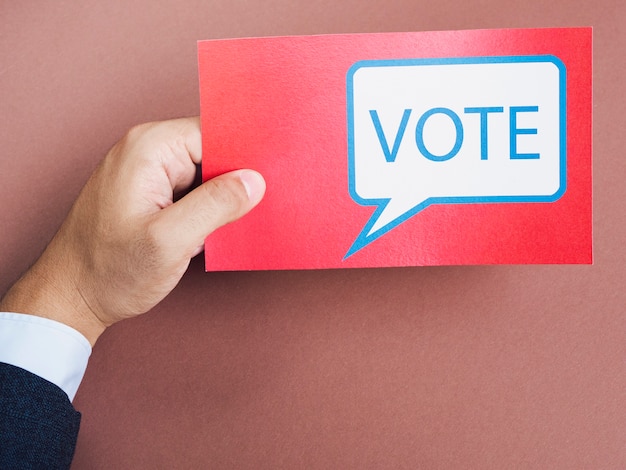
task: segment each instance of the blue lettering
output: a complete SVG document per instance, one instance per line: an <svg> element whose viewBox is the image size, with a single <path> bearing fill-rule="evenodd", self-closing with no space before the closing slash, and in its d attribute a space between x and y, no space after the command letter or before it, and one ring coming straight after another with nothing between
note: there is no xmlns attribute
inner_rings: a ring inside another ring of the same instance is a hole
<svg viewBox="0 0 626 470"><path fill-rule="evenodd" d="M433 108L425 112L419 119L416 127L415 136L417 146L423 156L433 161L440 162L448 160L454 157L459 151L462 145L463 139L463 127L459 116L450 109L441 107L443 108ZM425 146L423 138L423 129L427 120L434 114L443 114L449 117L452 121L455 127L456 135L455 142L451 150L446 154L440 155L436 155L430 152Z"/></svg>
<svg viewBox="0 0 626 470"><path fill-rule="evenodd" d="M517 135L537 135L537 128L517 128L517 113L528 112L538 112L538 106L519 106L510 108L510 159L540 159L540 153L517 153Z"/></svg>
<svg viewBox="0 0 626 470"><path fill-rule="evenodd" d="M449 108L437 107L428 110L421 115L417 122L415 133L415 142L420 153L427 159L437 162L443 162L454 158L459 152L463 144L464 136L464 128L459 115ZM424 128L428 120L435 114L442 114L448 117L454 126L455 134L454 144L449 152L438 156L427 149L424 140ZM411 115L413 110L409 108L404 110L391 148L383 130L377 110L368 110L386 162L391 163L395 162ZM536 135L538 132L537 128L518 128L517 113L535 113L539 111L539 106L516 106L510 108L509 126L510 136L510 160L539 159L540 153L518 153L518 135ZM490 107L464 107L465 114L478 114L480 118L480 160L488 160L488 148L489 144L488 133L488 122L490 113L504 113L504 107L494 106Z"/></svg>
<svg viewBox="0 0 626 470"><path fill-rule="evenodd" d="M505 109L502 107L469 107L464 109L464 113L476 113L480 114L481 146L481 160L488 160L488 113L502 113Z"/></svg>
<svg viewBox="0 0 626 470"><path fill-rule="evenodd" d="M387 162L394 162L396 158L400 145L402 139L408 123L409 118L411 113L411 109L405 109L397 132L394 141L393 147L390 151L387 140L384 133L376 110L370 110L369 112L378 137L379 142L383 151L385 158Z"/></svg>

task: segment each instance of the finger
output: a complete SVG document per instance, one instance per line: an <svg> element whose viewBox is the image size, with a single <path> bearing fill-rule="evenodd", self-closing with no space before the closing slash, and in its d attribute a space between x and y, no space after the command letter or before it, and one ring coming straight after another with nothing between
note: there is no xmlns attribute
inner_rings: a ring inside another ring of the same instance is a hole
<svg viewBox="0 0 626 470"><path fill-rule="evenodd" d="M185 145L190 156L195 164L201 164L202 150L201 128L200 119L197 115L196 117L184 118L180 119L183 129L183 134L185 137Z"/></svg>
<svg viewBox="0 0 626 470"><path fill-rule="evenodd" d="M199 164L201 161L202 150L200 117L190 117L180 118L152 123L148 123L147 126L152 126L153 134L148 135L146 140L150 143L177 141L181 144L181 148L185 150L185 155L191 158L194 163Z"/></svg>
<svg viewBox="0 0 626 470"><path fill-rule="evenodd" d="M196 172L196 165L201 162L202 145L199 118L191 117L148 123L136 126L128 132L118 153L125 158L120 158L123 164L131 168L123 173L142 177L148 186L157 185L151 191L176 193L186 189L193 183ZM164 181L168 185L162 187Z"/></svg>
<svg viewBox="0 0 626 470"><path fill-rule="evenodd" d="M192 191L174 204L161 211L158 217L159 227L170 241L172 246L177 246L188 258L197 253L207 235L220 227L240 218L252 209L262 198L265 192L265 182L260 174L252 170L239 170L221 175L206 182Z"/></svg>
<svg viewBox="0 0 626 470"><path fill-rule="evenodd" d="M151 142L161 142L165 147L166 152L161 152L161 160L172 189L174 193L186 190L193 182L196 174L196 165L200 164L202 152L202 143L199 117L191 117L172 120L159 123L159 135L151 137Z"/></svg>

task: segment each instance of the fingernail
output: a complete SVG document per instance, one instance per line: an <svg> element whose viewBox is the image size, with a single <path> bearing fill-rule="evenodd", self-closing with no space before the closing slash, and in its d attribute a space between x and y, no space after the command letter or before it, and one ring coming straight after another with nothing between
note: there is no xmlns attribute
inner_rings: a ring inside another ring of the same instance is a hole
<svg viewBox="0 0 626 470"><path fill-rule="evenodd" d="M254 204L258 203L262 198L265 192L266 187L265 182L263 178L258 172L251 170L241 170L240 175L239 175L247 193L249 200Z"/></svg>

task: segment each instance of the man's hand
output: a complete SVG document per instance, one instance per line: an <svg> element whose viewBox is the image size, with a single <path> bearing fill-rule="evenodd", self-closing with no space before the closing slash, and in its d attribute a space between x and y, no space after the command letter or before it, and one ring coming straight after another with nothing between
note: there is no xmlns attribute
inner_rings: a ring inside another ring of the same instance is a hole
<svg viewBox="0 0 626 470"><path fill-rule="evenodd" d="M189 188L194 179L196 166L201 160L201 140L199 119L191 118L146 124L134 128L113 147L86 184L63 224L39 260L10 290L0 304L0 310L38 315L65 323L81 332L93 345L106 327L120 320L146 312L159 302L175 287L186 270L191 258L202 251L204 238L216 229L243 216L262 199L266 185L259 174L250 170L239 170L219 176L198 187L174 203L174 196Z"/></svg>

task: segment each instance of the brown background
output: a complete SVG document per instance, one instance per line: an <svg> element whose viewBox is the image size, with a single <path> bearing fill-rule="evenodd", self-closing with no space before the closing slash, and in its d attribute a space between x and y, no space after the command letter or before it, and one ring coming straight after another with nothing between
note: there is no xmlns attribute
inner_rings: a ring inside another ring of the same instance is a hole
<svg viewBox="0 0 626 470"><path fill-rule="evenodd" d="M626 348L625 285L626 174L624 98L626 3L622 0L577 1L413 0L267 0L199 0L46 2L2 0L0 7L0 237L1 293L36 258L61 222L83 183L108 148L134 123L199 113L195 43L197 39L266 35L512 27L594 26L594 266L498 266L204 274L202 260L196 259L179 287L150 314L112 327L98 342L74 405L84 414L74 467L78 469L123 468L501 468L626 469Z"/></svg>

